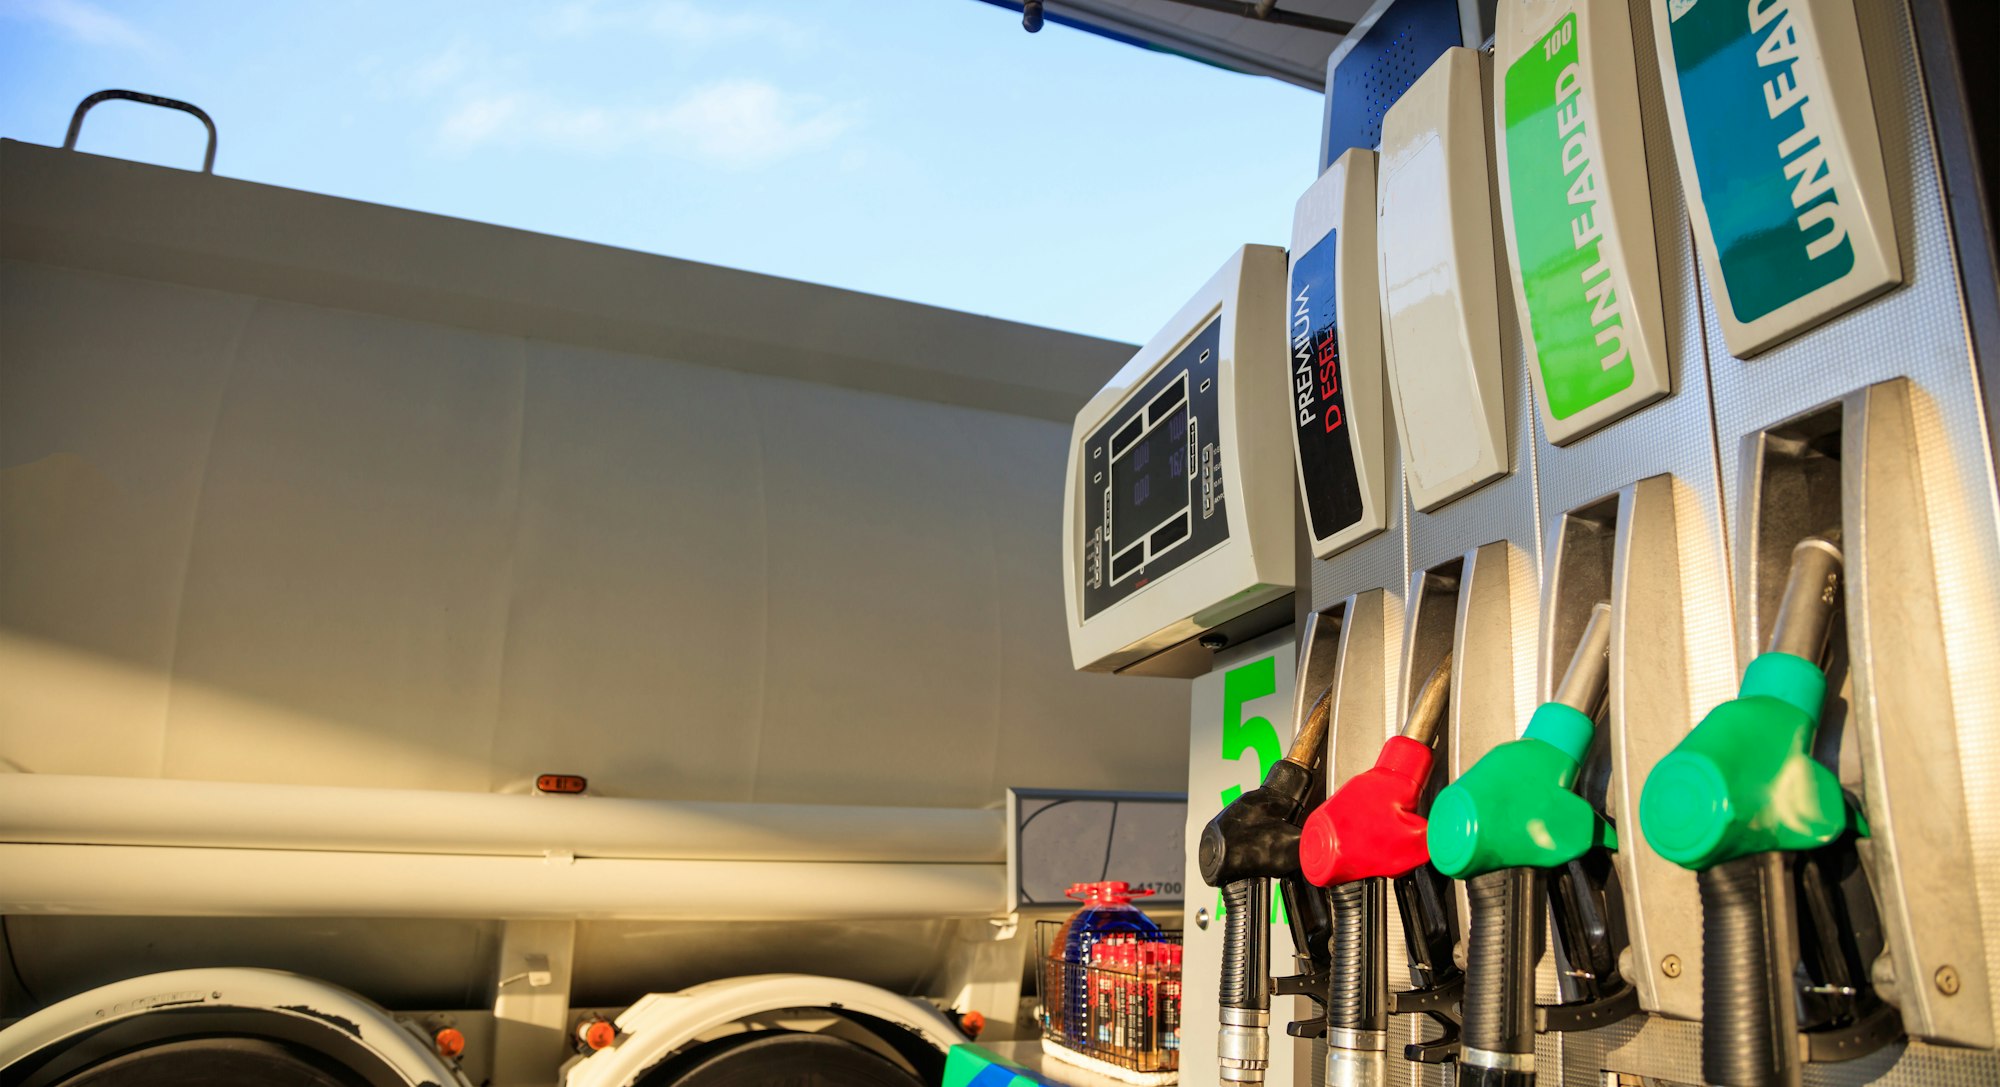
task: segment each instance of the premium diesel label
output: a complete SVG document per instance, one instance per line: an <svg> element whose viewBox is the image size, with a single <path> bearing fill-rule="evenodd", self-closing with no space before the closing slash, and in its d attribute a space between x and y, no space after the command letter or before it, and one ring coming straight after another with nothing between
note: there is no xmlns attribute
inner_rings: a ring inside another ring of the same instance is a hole
<svg viewBox="0 0 2000 1087"><path fill-rule="evenodd" d="M1292 361L1292 396L1296 442L1312 538L1322 540L1358 522L1363 515L1363 501L1342 381L1342 368L1338 343L1335 295L1336 231L1329 231L1292 268L1289 314Z"/></svg>
<svg viewBox="0 0 2000 1087"><path fill-rule="evenodd" d="M1816 0L1662 0L1668 4L1672 50L1690 149L1731 311L1738 322L1748 323L1840 280L1856 268L1850 230L1859 228L1851 168L1827 138L1830 119L1817 48L1802 10ZM1866 81L1865 71L1854 71L1850 77Z"/></svg>
<svg viewBox="0 0 2000 1087"><path fill-rule="evenodd" d="M1505 140L1517 260L1547 407L1554 419L1566 419L1631 388L1634 382L1628 311L1629 279L1617 266L1605 233L1606 208L1599 145L1587 119L1593 101L1579 57L1576 16L1572 11L1508 69L1505 78Z"/></svg>

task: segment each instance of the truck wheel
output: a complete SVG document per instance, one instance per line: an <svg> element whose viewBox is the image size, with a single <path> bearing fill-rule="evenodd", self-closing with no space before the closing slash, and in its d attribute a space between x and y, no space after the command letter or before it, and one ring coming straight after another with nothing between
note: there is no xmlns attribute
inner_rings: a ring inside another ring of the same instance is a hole
<svg viewBox="0 0 2000 1087"><path fill-rule="evenodd" d="M152 1046L105 1060L53 1082L52 1087L366 1087L369 1081L314 1054L266 1038L208 1037L180 1040Z"/></svg>
<svg viewBox="0 0 2000 1087"><path fill-rule="evenodd" d="M822 1035L779 1031L735 1035L699 1046L659 1067L641 1081L641 1087L923 1087L922 1081L889 1059L846 1040Z"/></svg>

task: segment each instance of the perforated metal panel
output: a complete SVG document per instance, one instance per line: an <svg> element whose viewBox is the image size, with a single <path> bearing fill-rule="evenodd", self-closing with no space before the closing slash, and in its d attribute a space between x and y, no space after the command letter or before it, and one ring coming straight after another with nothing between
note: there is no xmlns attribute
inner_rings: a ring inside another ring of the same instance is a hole
<svg viewBox="0 0 2000 1087"><path fill-rule="evenodd" d="M1378 4L1329 57L1326 102L1320 165L1322 172L1349 148L1377 148L1381 142L1383 114L1448 47L1465 45L1459 0L1401 0L1392 4Z"/></svg>

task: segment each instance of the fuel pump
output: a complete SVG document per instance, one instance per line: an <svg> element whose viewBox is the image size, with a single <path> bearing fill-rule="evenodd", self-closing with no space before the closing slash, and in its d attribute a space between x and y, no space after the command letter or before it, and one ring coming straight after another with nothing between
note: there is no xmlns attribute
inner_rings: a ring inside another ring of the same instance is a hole
<svg viewBox="0 0 2000 1087"><path fill-rule="evenodd" d="M1263 1083L1268 1060L1271 989L1268 942L1271 880L1279 880L1296 947L1308 960L1308 974L1324 973L1330 924L1323 895L1301 878L1299 843L1303 811L1315 784L1330 715L1331 690L1318 697L1297 731L1290 751L1272 767L1261 785L1229 804L1204 828L1198 846L1198 861L1203 881L1222 889L1225 902L1223 953L1219 994L1218 1070L1224 1083Z"/></svg>
<svg viewBox="0 0 2000 1087"><path fill-rule="evenodd" d="M1640 816L1646 838L1663 857L1697 872L1703 913L1702 1069L1704 1082L1731 1087L1754 1087L1797 1082L1799 1045L1794 970L1795 882L1819 940L1834 940L1837 905L1815 873L1811 853L1851 832L1867 833L1834 773L1815 759L1812 752L1828 684L1820 663L1840 595L1842 552L1825 538L1809 537L1797 544L1767 649L1746 668L1738 697L1717 707L1651 771L1642 790ZM1814 954L1814 940L1804 940L1802 973L1817 980L1806 989L1856 992L1862 980L1838 976L1851 970L1838 954Z"/></svg>
<svg viewBox="0 0 2000 1087"><path fill-rule="evenodd" d="M1551 889L1561 960L1584 993L1579 1005L1565 1005L1575 1022L1565 1024L1570 1030L1603 1024L1637 1009L1636 991L1616 974L1619 909L1606 895L1608 863L1584 863L1593 849L1616 850L1615 828L1575 789L1609 685L1610 606L1597 603L1553 699L1536 709L1523 738L1493 748L1433 801L1428 839L1432 861L1443 874L1466 881L1470 908L1463 1045L1459 1058L1461 1087L1527 1087L1534 1082L1535 1032L1540 1029L1533 977L1543 941L1543 895Z"/></svg>
<svg viewBox="0 0 2000 1087"><path fill-rule="evenodd" d="M1446 1026L1445 1039L1405 1048L1406 1058L1433 1063L1447 1056L1456 1038L1456 1025L1445 1012L1458 995L1458 972L1451 960L1454 923L1447 889L1428 864L1424 818L1417 808L1432 771L1435 744L1449 699L1450 655L1427 677L1398 735L1385 740L1375 766L1350 778L1307 818L1299 844L1301 870L1311 883L1330 889L1331 926L1329 986L1326 997L1327 1083L1359 1086L1383 1082L1388 1016L1391 1012L1427 1012ZM1402 914L1414 989L1389 994L1382 944L1386 925L1386 889L1393 880Z"/></svg>

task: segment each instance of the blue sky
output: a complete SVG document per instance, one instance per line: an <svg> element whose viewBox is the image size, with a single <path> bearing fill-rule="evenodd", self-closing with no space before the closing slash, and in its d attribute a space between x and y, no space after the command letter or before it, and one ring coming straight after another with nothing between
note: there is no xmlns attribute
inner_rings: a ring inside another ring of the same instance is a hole
<svg viewBox="0 0 2000 1087"><path fill-rule="evenodd" d="M1315 177L1320 96L1052 25L1030 37L1012 12L974 0L549 0L545 2L210 0L0 0L0 136L57 146L76 101L99 88L123 87L191 100L211 112L221 132L218 174L699 260L1125 340L1144 340L1242 242L1285 243L1293 200ZM201 134L190 117L113 102L93 110L80 149L189 168L199 166Z"/></svg>

